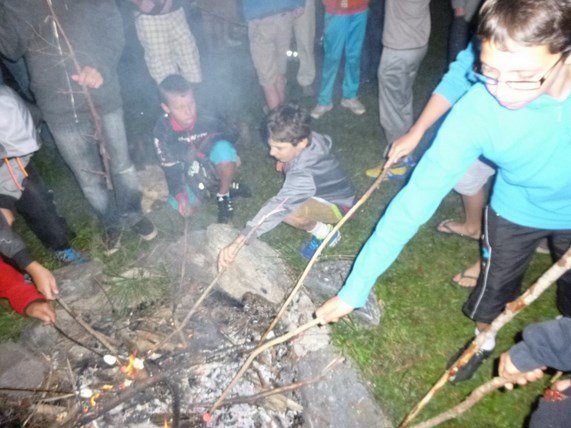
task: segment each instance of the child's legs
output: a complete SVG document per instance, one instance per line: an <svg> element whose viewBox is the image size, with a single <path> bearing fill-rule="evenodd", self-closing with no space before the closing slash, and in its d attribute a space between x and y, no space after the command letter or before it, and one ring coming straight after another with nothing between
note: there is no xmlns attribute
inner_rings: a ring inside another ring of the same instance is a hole
<svg viewBox="0 0 571 428"><path fill-rule="evenodd" d="M341 15L331 15L326 13L324 25L324 55L322 71L322 79L321 88L318 99L318 104L323 105L331 105L333 90L338 70L342 55L348 29L349 17Z"/></svg>
<svg viewBox="0 0 571 428"><path fill-rule="evenodd" d="M32 166L29 164L27 168L28 173L28 177L24 183L25 186L21 198L15 202L15 206L19 214L23 217L30 228L47 248L56 251L65 249L71 246L70 242L71 232L65 220L58 215L53 199L45 187L41 178Z"/></svg>
<svg viewBox="0 0 571 428"><path fill-rule="evenodd" d="M220 194L224 194L228 193L236 172L238 156L234 145L225 140L219 140L212 147L209 154L209 159L215 166L220 182L218 192Z"/></svg>
<svg viewBox="0 0 571 428"><path fill-rule="evenodd" d="M345 70L342 88L343 98L352 99L357 97L360 81L360 75L361 55L366 28L368 12L364 11L350 16L345 46Z"/></svg>
<svg viewBox="0 0 571 428"><path fill-rule="evenodd" d="M560 312L567 317L571 317L571 271L567 271L557 282L557 302ZM566 251L570 249L571 245L571 230L565 231L557 231L553 232L550 239L554 257L556 261L560 259Z"/></svg>
<svg viewBox="0 0 571 428"><path fill-rule="evenodd" d="M488 206L484 214L484 239L482 253L482 269L476 286L463 308L464 313L479 324L489 324L502 312L506 304L514 300L519 296L522 278L532 256L540 240L549 235L549 231L520 226L510 222L497 214Z"/></svg>
<svg viewBox="0 0 571 428"><path fill-rule="evenodd" d="M310 198L305 202L295 211L287 216L284 220L285 223L293 227L307 231L313 230L318 222L328 224L335 224L342 218L342 214L337 206L315 198Z"/></svg>

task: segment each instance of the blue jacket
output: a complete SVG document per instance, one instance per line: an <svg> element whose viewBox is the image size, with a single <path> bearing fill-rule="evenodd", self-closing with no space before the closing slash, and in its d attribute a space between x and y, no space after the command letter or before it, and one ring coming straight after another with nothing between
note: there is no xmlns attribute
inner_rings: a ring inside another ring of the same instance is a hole
<svg viewBox="0 0 571 428"><path fill-rule="evenodd" d="M571 230L571 173L569 167L571 156L571 96L562 102L544 94L521 109L509 110L503 107L487 91L484 85L477 82L454 107L439 132L433 145L425 154L415 170L408 185L395 197L357 258L351 273L339 294L343 301L353 307L363 306L375 281L392 263L420 226L430 218L444 197L458 181L472 162L482 155L497 165L498 170L490 205L497 213L510 222L523 226L548 230Z"/></svg>
<svg viewBox="0 0 571 428"><path fill-rule="evenodd" d="M243 13L246 20L259 19L298 8L304 7L305 4L305 0L242 0Z"/></svg>

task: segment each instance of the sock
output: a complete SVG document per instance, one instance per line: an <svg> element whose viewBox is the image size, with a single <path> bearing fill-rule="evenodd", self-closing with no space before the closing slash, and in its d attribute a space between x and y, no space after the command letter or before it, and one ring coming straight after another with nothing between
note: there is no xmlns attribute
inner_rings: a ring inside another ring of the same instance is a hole
<svg viewBox="0 0 571 428"><path fill-rule="evenodd" d="M487 351L492 351L495 347L495 337L493 336L489 337L488 337L481 347L482 350ZM475 330L475 334L477 335L481 332L476 328Z"/></svg>
<svg viewBox="0 0 571 428"><path fill-rule="evenodd" d="M217 199L225 197L229 197L229 192L222 194L221 193L217 193L216 195Z"/></svg>
<svg viewBox="0 0 571 428"><path fill-rule="evenodd" d="M329 226L321 222L317 222L315 227L311 230L307 231L318 239L322 240L326 237L330 230Z"/></svg>

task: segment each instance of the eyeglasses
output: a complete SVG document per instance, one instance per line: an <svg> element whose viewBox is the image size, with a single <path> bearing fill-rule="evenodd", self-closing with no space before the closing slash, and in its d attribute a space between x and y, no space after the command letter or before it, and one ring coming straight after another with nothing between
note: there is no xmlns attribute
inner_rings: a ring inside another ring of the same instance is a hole
<svg viewBox="0 0 571 428"><path fill-rule="evenodd" d="M548 78L552 71L564 57L563 54L545 73L540 79L531 81L525 80L508 80L504 81L485 75L481 73L481 63L475 64L473 72L476 78L483 83L487 85L498 85L499 83L503 83L512 89L519 90L535 90L540 88Z"/></svg>

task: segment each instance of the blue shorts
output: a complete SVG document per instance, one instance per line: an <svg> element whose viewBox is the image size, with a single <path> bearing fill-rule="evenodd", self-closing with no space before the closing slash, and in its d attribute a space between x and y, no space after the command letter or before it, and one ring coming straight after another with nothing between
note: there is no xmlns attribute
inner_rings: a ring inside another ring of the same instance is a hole
<svg viewBox="0 0 571 428"><path fill-rule="evenodd" d="M226 140L220 140L213 144L208 156L210 161L215 165L224 162L237 162L238 156L235 148L233 144Z"/></svg>

